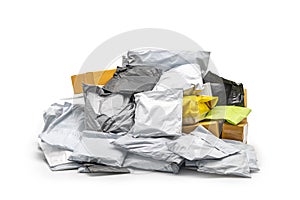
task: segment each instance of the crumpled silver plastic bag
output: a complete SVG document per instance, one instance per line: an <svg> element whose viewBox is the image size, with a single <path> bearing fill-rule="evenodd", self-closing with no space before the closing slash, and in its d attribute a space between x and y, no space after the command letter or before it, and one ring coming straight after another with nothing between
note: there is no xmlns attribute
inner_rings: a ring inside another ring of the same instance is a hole
<svg viewBox="0 0 300 200"><path fill-rule="evenodd" d="M130 102L130 95L117 94L105 93L101 87L99 86L83 84L83 88L85 101L85 129L90 130L102 132L108 132L115 133L121 135L127 133L131 128L134 123L134 116L135 106L134 102Z"/></svg>
<svg viewBox="0 0 300 200"><path fill-rule="evenodd" d="M136 138L129 134L128 134L119 138L112 143L127 150L129 152L137 154L142 156L147 157L158 160L164 161L170 163L175 163L180 164L183 160L183 158L169 150L166 144L168 142L172 140L168 138L159 137L161 138L141 138L143 137Z"/></svg>
<svg viewBox="0 0 300 200"><path fill-rule="evenodd" d="M126 56L123 57L123 66L130 65L134 66L137 65L147 65L145 66L155 65L159 68L164 72L169 70L175 67L186 64L198 64L201 68L202 75L206 75L205 74L207 70L210 56L210 52L200 51L179 51L159 50L138 50L128 51Z"/></svg>
<svg viewBox="0 0 300 200"><path fill-rule="evenodd" d="M43 114L45 124L42 132L39 136L42 140L48 144L70 150L73 150L80 140L81 134L84 129L84 106L80 104L72 104L68 102L63 103L65 104L60 104L56 103L52 104L48 110Z"/></svg>
<svg viewBox="0 0 300 200"><path fill-rule="evenodd" d="M205 83L204 85L203 83L203 88L198 94L198 95L207 96L213 96L212 92L211 85L210 83Z"/></svg>
<svg viewBox="0 0 300 200"><path fill-rule="evenodd" d="M196 86L196 85L188 89L185 89L184 92L184 96L198 95L205 96L213 96L212 93L211 85L210 83L206 83L202 85L202 89L197 89L200 87Z"/></svg>
<svg viewBox="0 0 300 200"><path fill-rule="evenodd" d="M81 173L92 173L111 174L123 174L130 173L130 172L127 168L119 167L108 166L96 164L91 164L88 163L84 164L79 169L78 167L78 172Z"/></svg>
<svg viewBox="0 0 300 200"><path fill-rule="evenodd" d="M183 91L179 89L170 89L163 91L154 91L142 92L134 95L136 104L135 117L135 123L129 133L134 135L137 137L151 137L174 136L180 136L182 129L182 105Z"/></svg>
<svg viewBox="0 0 300 200"><path fill-rule="evenodd" d="M142 156L132 153L128 153L123 164L123 167L127 167L139 169L152 171L169 172L177 174L179 171L180 167L179 165L175 163L171 163Z"/></svg>
<svg viewBox="0 0 300 200"><path fill-rule="evenodd" d="M221 159L213 159L194 161L186 161L186 165L189 166L197 166L197 171L205 173L219 174L222 175L229 175L245 177L251 178L250 170L246 153L243 151L234 154Z"/></svg>
<svg viewBox="0 0 300 200"><path fill-rule="evenodd" d="M102 133L90 131L85 131L83 134L79 144L77 145L72 154L69 158L69 160L80 162L87 162L107 165L112 166L121 167L126 155L126 151L125 151L110 143L116 139L116 135L107 133Z"/></svg>
<svg viewBox="0 0 300 200"><path fill-rule="evenodd" d="M114 75L103 87L104 90L114 93L128 94L132 94L140 92L148 91L152 90L160 78L162 73L163 72L159 69L154 67L142 66L129 66L131 65L124 67L118 67L117 70Z"/></svg>
<svg viewBox="0 0 300 200"><path fill-rule="evenodd" d="M69 157L72 153L72 151L67 150L54 146L52 146L39 140L38 142L39 146L42 151L49 166L52 171L68 170L72 169L76 169L80 167L82 165L81 164L71 161L68 160Z"/></svg>
<svg viewBox="0 0 300 200"><path fill-rule="evenodd" d="M232 140L223 139L223 141L229 144L230 144L236 148L240 149L241 151L245 151L245 152L247 156L249 165L251 172L256 172L260 170L258 166L256 153L254 147L250 145L246 144L243 143L243 142Z"/></svg>
<svg viewBox="0 0 300 200"><path fill-rule="evenodd" d="M226 143L220 139L215 136L207 130L201 126L198 126L194 131L187 135L183 135L176 139L172 141L167 142L167 146L169 150L190 161L196 160L213 159L219 159L239 152L239 149L235 148L231 145Z"/></svg>
<svg viewBox="0 0 300 200"><path fill-rule="evenodd" d="M175 68L173 68L163 73L159 80L153 89L153 91L160 91L172 88L180 88L184 90L188 90L192 88L195 90L200 90L204 89L203 87L203 83L201 71L200 66L197 64L185 64L179 66Z"/></svg>
<svg viewBox="0 0 300 200"><path fill-rule="evenodd" d="M79 104L84 106L85 105L84 98L83 94L81 93L79 94L74 94L74 96L60 99L58 102L55 103L59 103L61 100L63 103L66 102L73 104Z"/></svg>

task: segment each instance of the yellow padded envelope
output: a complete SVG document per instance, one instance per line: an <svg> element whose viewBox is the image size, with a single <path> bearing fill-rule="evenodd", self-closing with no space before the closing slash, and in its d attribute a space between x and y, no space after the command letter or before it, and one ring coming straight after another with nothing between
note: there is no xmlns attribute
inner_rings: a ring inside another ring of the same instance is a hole
<svg viewBox="0 0 300 200"><path fill-rule="evenodd" d="M183 125L194 124L204 119L206 115L212 108L216 106L218 99L218 97L206 96L198 96L192 95L194 96L184 96L183 101Z"/></svg>

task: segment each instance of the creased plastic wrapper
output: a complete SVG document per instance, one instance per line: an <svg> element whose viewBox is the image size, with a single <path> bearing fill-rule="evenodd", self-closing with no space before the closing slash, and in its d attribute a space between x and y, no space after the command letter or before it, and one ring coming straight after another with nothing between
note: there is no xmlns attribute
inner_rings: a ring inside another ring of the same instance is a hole
<svg viewBox="0 0 300 200"><path fill-rule="evenodd" d="M177 136L181 135L182 125L182 105L183 91L179 89L170 89L163 91L151 91L139 93L134 95L136 104L135 117L135 124L129 132L137 137L152 137L173 136Z"/></svg>
<svg viewBox="0 0 300 200"><path fill-rule="evenodd" d="M210 110L216 106L218 99L218 97L204 96L199 96L193 95L191 96L184 96L183 99L183 122L181 122L185 125L195 124L205 119L205 117Z"/></svg>
<svg viewBox="0 0 300 200"><path fill-rule="evenodd" d="M154 86L153 91L161 91L172 88L180 88L184 90L187 90L192 88L195 90L199 90L203 89L203 83L201 71L200 66L196 64L184 64L186 65L181 65L175 68L170 69L170 70L163 73L155 87Z"/></svg>
<svg viewBox="0 0 300 200"><path fill-rule="evenodd" d="M114 141L113 144L114 144L125 149L129 152L137 154L142 156L147 157L158 160L164 161L170 163L175 163L180 164L183 160L183 158L169 150L166 144L168 142L172 140L173 139L166 138L160 137L162 138L136 138L131 135L127 135L123 136Z"/></svg>
<svg viewBox="0 0 300 200"><path fill-rule="evenodd" d="M209 82L212 83L212 88L213 94L214 96L218 96L220 100L218 104L219 105L227 105L244 106L244 91L243 84L239 83L239 84L229 80L223 78L211 72L209 72L205 75L204 80L205 83Z"/></svg>
<svg viewBox="0 0 300 200"><path fill-rule="evenodd" d="M145 170L153 171L168 172L177 174L179 172L180 166L176 163L171 163L146 157L131 153L128 153L126 157L124 162L123 167L127 167Z"/></svg>
<svg viewBox="0 0 300 200"><path fill-rule="evenodd" d="M181 65L188 64L198 64L201 68L201 74L205 75L208 68L209 59L210 55L210 52L200 51L180 51L158 50L134 50L132 51L128 51L126 57L123 57L123 66L130 65L134 66L137 65L144 65L149 66L154 65L159 68L164 72L169 70L172 68L177 67Z"/></svg>
<svg viewBox="0 0 300 200"><path fill-rule="evenodd" d="M89 132L85 131L79 144L77 145L72 154L69 158L69 160L80 162L87 162L107 165L112 166L121 167L126 155L125 151L111 144L115 139L115 135L110 134L106 133L93 132L89 131Z"/></svg>
<svg viewBox="0 0 300 200"><path fill-rule="evenodd" d="M42 132L39 136L42 140L48 144L70 150L73 150L80 140L81 134L84 129L84 109L83 105L79 104L73 104L66 102L64 104L60 104L56 103L52 104L48 110L44 114L44 120L45 124Z"/></svg>
<svg viewBox="0 0 300 200"><path fill-rule="evenodd" d="M198 95L205 96L213 96L212 89L211 88L211 84L210 83L207 83L203 84L203 87L201 91L199 91ZM191 93L190 95L192 95Z"/></svg>
<svg viewBox="0 0 300 200"><path fill-rule="evenodd" d="M237 106L216 106L206 115L205 119L215 120L224 119L229 123L235 125L239 124L243 119L247 118L251 111L251 109L243 107Z"/></svg>
<svg viewBox="0 0 300 200"><path fill-rule="evenodd" d="M223 175L228 175L246 177L250 178L251 177L250 170L246 153L243 151L241 151L237 153L226 157L221 159L213 159L194 161L186 161L186 166L189 167L197 167L197 171L204 173L218 174Z"/></svg>
<svg viewBox="0 0 300 200"><path fill-rule="evenodd" d="M117 94L105 93L101 87L99 86L83 84L83 88L85 101L85 126L86 130L89 130L103 132L109 132L119 134L119 135L127 133L131 128L134 123L134 118L135 104L132 102L130 102L130 95Z"/></svg>
<svg viewBox="0 0 300 200"><path fill-rule="evenodd" d="M105 90L114 93L129 94L129 95L140 92L148 91L152 90L160 78L162 73L163 72L159 69L154 67L142 66L144 67L136 66L129 66L131 65L124 67L118 67L117 70L114 75L103 88Z"/></svg>
<svg viewBox="0 0 300 200"><path fill-rule="evenodd" d="M211 89L211 95L207 95L210 96L217 96L218 98L217 106L218 104L218 106L223 105L227 105L227 98L224 84L222 83L213 83L207 82L203 85L208 84L209 84Z"/></svg>
<svg viewBox="0 0 300 200"><path fill-rule="evenodd" d="M192 87L188 89L185 89L184 92L184 96L198 95L199 96L213 96L211 87L211 83L206 83L202 85L202 89L196 88L199 86L195 85Z"/></svg>
<svg viewBox="0 0 300 200"><path fill-rule="evenodd" d="M252 145L244 144L243 142L232 140L223 139L223 141L229 144L230 144L236 148L240 149L240 150L245 152L247 156L248 160L248 162L251 172L255 172L259 171L258 163L257 162L257 158L255 150Z"/></svg>
<svg viewBox="0 0 300 200"><path fill-rule="evenodd" d="M72 153L72 151L62 149L55 146L52 146L39 140L38 142L39 146L42 151L51 170L54 171L67 170L80 168L81 164L71 161L68 160L69 157Z"/></svg>
<svg viewBox="0 0 300 200"><path fill-rule="evenodd" d="M80 173L89 173L96 174L94 173L109 174L126 174L131 172L126 168L122 168L118 167L109 166L94 164L85 164L79 168L78 171Z"/></svg>
<svg viewBox="0 0 300 200"><path fill-rule="evenodd" d="M200 125L193 131L189 135L184 135L172 141L167 141L167 146L169 150L186 159L191 161L194 160L215 159L219 159L239 152L239 150L231 145L226 143L220 139L216 137L206 129Z"/></svg>

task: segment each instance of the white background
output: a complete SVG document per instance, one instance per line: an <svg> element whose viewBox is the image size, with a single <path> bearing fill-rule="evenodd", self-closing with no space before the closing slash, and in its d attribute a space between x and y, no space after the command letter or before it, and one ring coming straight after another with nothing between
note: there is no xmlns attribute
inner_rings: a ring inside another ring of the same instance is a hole
<svg viewBox="0 0 300 200"><path fill-rule="evenodd" d="M0 175L1 186L0 199L28 198L33 199L137 199L256 199L269 199L274 198L299 199L298 187L299 183L299 105L299 58L300 34L299 25L300 13L297 1L248 1L248 3L239 1L164 1L160 0L142 1L110 1L105 2L95 1L10 1L0 1L0 42L1 96L1 156ZM117 34L134 29L151 27L169 29L183 34L197 42L204 49L212 52L211 57L222 76L243 83L248 90L248 104L253 110L249 118L249 142L257 149L261 170L250 179L209 176L196 173L185 172L179 175L160 173L145 173L139 174L92 177L74 172L51 172L37 150L36 139L43 125L42 116L43 112L50 104L58 99L72 95L70 75L76 74L87 56L104 41Z"/></svg>

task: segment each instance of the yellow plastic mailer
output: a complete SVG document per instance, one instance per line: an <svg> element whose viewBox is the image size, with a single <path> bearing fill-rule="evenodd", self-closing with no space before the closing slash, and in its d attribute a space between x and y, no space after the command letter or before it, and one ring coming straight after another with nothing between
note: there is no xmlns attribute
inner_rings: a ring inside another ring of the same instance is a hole
<svg viewBox="0 0 300 200"><path fill-rule="evenodd" d="M183 101L183 124L186 125L190 124L194 124L205 119L205 117L210 110L215 107L218 101L218 97L208 96L198 96L194 95L192 96L184 96Z"/></svg>

